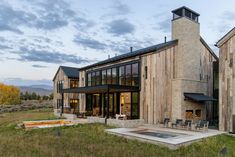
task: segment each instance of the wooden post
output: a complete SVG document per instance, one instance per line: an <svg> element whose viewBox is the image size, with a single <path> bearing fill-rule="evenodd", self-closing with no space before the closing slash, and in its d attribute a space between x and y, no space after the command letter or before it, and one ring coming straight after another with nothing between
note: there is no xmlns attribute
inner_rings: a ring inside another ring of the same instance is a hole
<svg viewBox="0 0 235 157"><path fill-rule="evenodd" d="M107 102L108 100L107 104L106 102L107 106L106 108L107 108L106 112L105 125L107 125L107 119L109 118L109 86L106 94L108 95L108 99Z"/></svg>
<svg viewBox="0 0 235 157"><path fill-rule="evenodd" d="M61 117L64 112L64 93L62 93L62 97L61 106Z"/></svg>

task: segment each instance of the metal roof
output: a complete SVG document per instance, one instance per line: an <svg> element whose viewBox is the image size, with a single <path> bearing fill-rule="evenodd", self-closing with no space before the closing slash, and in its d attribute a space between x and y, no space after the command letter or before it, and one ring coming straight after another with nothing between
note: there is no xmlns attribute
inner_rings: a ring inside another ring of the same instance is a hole
<svg viewBox="0 0 235 157"><path fill-rule="evenodd" d="M212 101L216 101L217 100L212 97L208 96L207 96L202 93L184 93L185 98L191 100L198 102Z"/></svg>
<svg viewBox="0 0 235 157"><path fill-rule="evenodd" d="M73 78L78 78L79 76L79 69L77 68L72 67L60 66L60 67L68 77Z"/></svg>
<svg viewBox="0 0 235 157"><path fill-rule="evenodd" d="M60 66L57 71L53 79L54 80L60 68L64 71L65 75L69 78L74 78L78 79L79 77L79 68L64 66Z"/></svg>
<svg viewBox="0 0 235 157"><path fill-rule="evenodd" d="M216 60L219 60L218 56L217 56L207 43L205 41L201 36L200 39L201 42L208 50Z"/></svg>
<svg viewBox="0 0 235 157"><path fill-rule="evenodd" d="M221 42L223 43L225 43L221 41L230 35L232 35L232 33L235 34L232 32L235 32L235 27L233 28L220 39L215 45L215 46L220 47L222 45Z"/></svg>
<svg viewBox="0 0 235 157"><path fill-rule="evenodd" d="M89 68L102 65L113 62L128 58L137 56L152 52L163 49L169 46L171 46L175 44L177 44L178 40L174 40L170 41L163 43L152 46L145 48L137 50L132 52L126 53L125 54L110 58L111 59L107 59L103 61L101 61L97 63L90 65L80 68L78 69L81 70L87 69Z"/></svg>

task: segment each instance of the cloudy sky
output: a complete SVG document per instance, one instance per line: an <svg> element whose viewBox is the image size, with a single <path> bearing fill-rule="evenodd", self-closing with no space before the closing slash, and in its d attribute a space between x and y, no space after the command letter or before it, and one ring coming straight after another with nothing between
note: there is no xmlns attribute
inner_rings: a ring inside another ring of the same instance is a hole
<svg viewBox="0 0 235 157"><path fill-rule="evenodd" d="M212 0L134 0L38 0L0 0L0 60L1 64L0 69L0 81L10 84L24 85L25 84L50 84L53 77L59 65L80 67L108 58L108 55L113 56L120 54L127 53L131 45L134 50L163 42L166 35L169 41L171 37L171 10L175 9L182 6L186 6L200 13L201 35L207 42L213 50L218 51L213 45L219 39L227 32L235 26L235 0L229 0L218 1Z"/></svg>

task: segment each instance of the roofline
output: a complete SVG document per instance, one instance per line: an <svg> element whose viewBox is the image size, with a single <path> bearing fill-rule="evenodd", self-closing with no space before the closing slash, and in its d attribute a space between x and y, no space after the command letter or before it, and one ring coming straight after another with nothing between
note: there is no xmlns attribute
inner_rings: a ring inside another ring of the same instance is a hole
<svg viewBox="0 0 235 157"><path fill-rule="evenodd" d="M62 67L71 68L77 69L79 72L79 68L72 67L66 66L59 66L59 69L58 67L57 71L54 76L52 80L53 81L54 81L56 76L60 69L61 68L62 70L64 69ZM72 78L70 77L68 77L64 71L63 70L64 73L68 78Z"/></svg>
<svg viewBox="0 0 235 157"><path fill-rule="evenodd" d="M178 43L178 40L173 40L166 42L171 44L158 49L155 47L158 45L151 46L146 48L140 49L135 51L120 55L113 57L109 59L98 62L84 67L79 68L79 70L84 70L97 66L105 65L106 64L115 62L125 59L131 58L145 54L150 53L155 51L159 51L164 49L170 46L175 45ZM125 56L127 57L122 57L120 56L130 54L132 53L134 54L135 55ZM141 54L135 54L134 53L138 52L139 51L143 51L143 53ZM163 44L165 43L159 43L161 44L159 44L157 45ZM170 43L171 41L173 43ZM118 58L119 57L121 58ZM118 59L115 59L116 58Z"/></svg>
<svg viewBox="0 0 235 157"><path fill-rule="evenodd" d="M230 35L231 32L232 34L233 30L235 33L235 27L233 28L220 39L219 40L215 45L216 47L220 47L225 41L223 41L226 37ZM231 38L230 36L229 39ZM227 41L227 40L226 39L226 41Z"/></svg>
<svg viewBox="0 0 235 157"><path fill-rule="evenodd" d="M205 41L201 36L200 39L200 40L202 43L208 50L217 61L220 59L218 57L214 52Z"/></svg>
<svg viewBox="0 0 235 157"><path fill-rule="evenodd" d="M172 10L172 14L173 13L178 10L180 9L184 9L183 8L188 10L197 15L198 16L200 16L200 14L185 6L182 6L182 7Z"/></svg>

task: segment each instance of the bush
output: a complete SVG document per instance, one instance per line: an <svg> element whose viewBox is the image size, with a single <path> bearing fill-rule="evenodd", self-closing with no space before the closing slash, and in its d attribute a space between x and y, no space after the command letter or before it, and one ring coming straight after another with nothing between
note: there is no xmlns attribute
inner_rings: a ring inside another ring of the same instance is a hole
<svg viewBox="0 0 235 157"><path fill-rule="evenodd" d="M20 98L20 89L14 86L9 85L5 85L2 83L0 83L0 104L3 105L14 105L19 104L21 103Z"/></svg>

